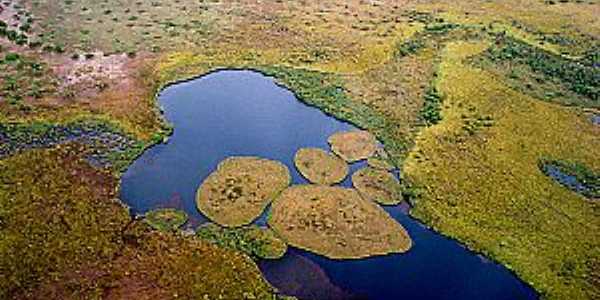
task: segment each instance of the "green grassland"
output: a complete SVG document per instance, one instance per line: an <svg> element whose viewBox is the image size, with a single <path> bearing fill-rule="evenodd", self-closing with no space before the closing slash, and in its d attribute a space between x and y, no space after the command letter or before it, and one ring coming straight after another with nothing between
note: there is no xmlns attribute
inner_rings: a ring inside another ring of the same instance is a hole
<svg viewBox="0 0 600 300"><path fill-rule="evenodd" d="M155 94L166 85L227 67L259 70L293 91L301 101L372 132L383 143L392 163L403 170L403 182L412 184L402 192L413 205L410 215L508 267L547 299L597 299L600 295L600 223L598 202L568 189L544 174L538 165L545 159L573 164L584 179L600 172L600 127L589 121L590 113L598 113L599 2L595 1L480 1L260 1L134 1L112 0L90 1L2 0L0 22L0 144L0 229L0 297L83 298L110 292L113 298L127 298L132 291L147 291L147 298L175 295L179 297L207 297L262 298L275 297L248 256L172 232L155 232L142 222L132 221L116 199L119 173L147 147L164 140L171 132L156 104ZM78 129L87 126L124 137L132 143L114 153L92 142L79 146L59 145L60 128ZM118 69L117 80L109 70L93 76L92 89L65 84L77 64ZM102 153L108 162L106 171L91 167L84 160L89 153ZM128 290L125 274L135 274L141 285ZM124 53L128 55L106 65L103 60ZM219 290L209 282L227 283L228 289ZM202 272L197 271L207 265L216 267Z"/></svg>

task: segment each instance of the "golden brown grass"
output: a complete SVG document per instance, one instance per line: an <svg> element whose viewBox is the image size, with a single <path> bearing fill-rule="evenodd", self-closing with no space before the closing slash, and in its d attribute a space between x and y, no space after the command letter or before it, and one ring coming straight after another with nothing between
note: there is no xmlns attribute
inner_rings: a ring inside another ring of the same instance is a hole
<svg viewBox="0 0 600 300"><path fill-rule="evenodd" d="M377 149L377 142L374 136L370 133L366 131L350 131L348 132L339 132L334 134L328 138L328 143L330 144L332 151L343 159L348 162L353 162L369 158L374 154Z"/></svg>
<svg viewBox="0 0 600 300"><path fill-rule="evenodd" d="M388 171L380 169L376 169L371 167L366 167L355 172L352 176L352 183L355 188L365 200L372 201L384 205L398 205L402 200L402 187L397 179Z"/></svg>
<svg viewBox="0 0 600 300"><path fill-rule="evenodd" d="M374 202L366 201L354 190L345 188L313 185L300 185L287 188L273 204L269 224L278 234L291 245L308 250L334 259L353 259L385 254L406 252L411 248L412 242L405 229Z"/></svg>
<svg viewBox="0 0 600 300"><path fill-rule="evenodd" d="M296 167L301 174L311 182L317 184L330 185L341 182L348 175L348 165L343 160L336 156L317 148L302 148L295 154L294 161Z"/></svg>
<svg viewBox="0 0 600 300"><path fill-rule="evenodd" d="M199 210L209 218L220 225L228 227L235 227L249 224L261 214L269 203L284 189L290 184L291 178L287 167L281 163L275 161L253 157L231 157L219 163L217 170L208 176L198 189L196 202Z"/></svg>

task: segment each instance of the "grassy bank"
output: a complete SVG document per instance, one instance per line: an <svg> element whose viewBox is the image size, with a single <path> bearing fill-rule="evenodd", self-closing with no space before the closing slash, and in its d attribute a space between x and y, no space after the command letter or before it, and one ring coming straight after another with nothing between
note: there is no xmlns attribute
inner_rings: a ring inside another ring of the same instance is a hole
<svg viewBox="0 0 600 300"><path fill-rule="evenodd" d="M545 156L583 162L595 171L600 168L597 158L600 145L598 128L593 126L586 117L575 110L536 100L511 88L488 72L468 65L465 60L486 50L489 44L481 43L453 42L443 52L438 88L445 96L442 122L422 131L404 167L405 175L423 192L411 214L438 231L456 238L472 249L480 251L505 265L538 290L545 299L594 299L599 293L597 282L600 239L591 233L599 229L598 204L566 189L542 173L538 167L538 161ZM489 126L464 127L471 121L482 116L494 121Z"/></svg>

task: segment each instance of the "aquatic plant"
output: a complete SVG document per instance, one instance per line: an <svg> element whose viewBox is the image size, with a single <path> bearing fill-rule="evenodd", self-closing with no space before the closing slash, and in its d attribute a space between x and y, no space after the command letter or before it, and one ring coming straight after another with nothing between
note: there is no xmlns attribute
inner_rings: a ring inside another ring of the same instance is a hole
<svg viewBox="0 0 600 300"><path fill-rule="evenodd" d="M296 167L301 174L312 183L319 184L329 185L341 182L348 175L348 165L343 160L336 156L328 153L318 148L302 148L295 153L294 162Z"/></svg>
<svg viewBox="0 0 600 300"><path fill-rule="evenodd" d="M187 213L176 209L168 208L164 209L156 209L146 213L144 220L153 228L157 230L166 232L170 231L174 231L178 229L186 223L188 219Z"/></svg>
<svg viewBox="0 0 600 300"><path fill-rule="evenodd" d="M351 131L349 132L339 132L334 134L328 138L328 143L330 144L332 151L343 159L348 162L353 162L369 158L370 157L375 154L378 146L377 141L373 135L366 131Z"/></svg>
<svg viewBox="0 0 600 300"><path fill-rule="evenodd" d="M347 188L311 185L298 185L286 189L273 204L268 223L288 244L314 252L335 259L353 259L385 254L406 252L411 248L412 242L405 229L375 203L362 199L356 190Z"/></svg>
<svg viewBox="0 0 600 300"><path fill-rule="evenodd" d="M402 202L402 186L398 180L394 175L387 171L370 167L366 167L359 170L352 175L352 181L353 185L363 198L370 201L373 201L382 205L396 205Z"/></svg>
<svg viewBox="0 0 600 300"><path fill-rule="evenodd" d="M253 157L231 157L219 163L216 171L210 174L199 187L196 200L198 209L217 224L228 227L235 227L249 224L262 213L266 206L284 189L290 184L291 177L286 166L276 161Z"/></svg>
<svg viewBox="0 0 600 300"><path fill-rule="evenodd" d="M200 239L208 241L221 247L235 250L243 252L257 259L277 259L282 257L287 251L287 246L271 229L252 225L247 227L235 228L227 228L211 223L200 225L196 230L196 234Z"/></svg>

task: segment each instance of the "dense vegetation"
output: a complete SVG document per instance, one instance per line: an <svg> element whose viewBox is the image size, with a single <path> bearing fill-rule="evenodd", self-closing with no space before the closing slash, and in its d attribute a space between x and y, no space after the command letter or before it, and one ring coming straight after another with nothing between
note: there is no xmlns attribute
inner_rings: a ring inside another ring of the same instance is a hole
<svg viewBox="0 0 600 300"><path fill-rule="evenodd" d="M126 209L115 198L117 180L111 173L93 168L76 154L82 151L77 145L64 145L52 150L34 150L0 161L0 235L0 299L17 297L34 298L73 299L102 297L117 299L125 297L162 298L175 293L184 298L223 297L227 299L274 298L270 286L261 278L257 268L247 257L187 238L152 231L143 223L131 219ZM130 279L135 278L136 284L132 285Z"/></svg>
<svg viewBox="0 0 600 300"><path fill-rule="evenodd" d="M250 260L239 254L171 233L156 233L142 222L132 221L114 199L117 179L96 167L108 167L118 175L146 147L163 140L171 131L160 116L154 96L164 85L222 68L251 68L273 76L307 103L375 133L412 187L403 191L414 207L410 213L435 229L504 264L538 291L544 299L597 299L600 274L597 203L569 190L544 174L544 158L581 181L596 183L599 166L598 126L590 122L590 115L599 114L598 1L298 1L246 2L179 0L131 1L62 1L6 0L0 4L0 232L5 239L0 239L0 297L78 298L102 295L115 298L142 297L155 298L176 294L184 298L203 296L199 291L228 298L267 298L271 292ZM131 291L126 274L141 282ZM76 147L64 145L75 140L83 144Z"/></svg>
<svg viewBox="0 0 600 300"><path fill-rule="evenodd" d="M575 102L569 99L562 102L590 107L600 107L600 74L597 69L597 51L591 51L586 57L579 59L568 58L534 47L528 43L505 36L500 36L495 41L495 47L490 48L486 53L487 58L496 63L507 63L507 67L512 69L506 76L521 82L520 89L531 94L530 90L535 89L533 85L540 85L547 81L560 88L544 85L546 90L543 98L552 99L571 96L570 94L562 95L560 87L562 86L580 98ZM533 82L523 81L522 75L533 77ZM522 69L518 67L526 65L527 69Z"/></svg>

